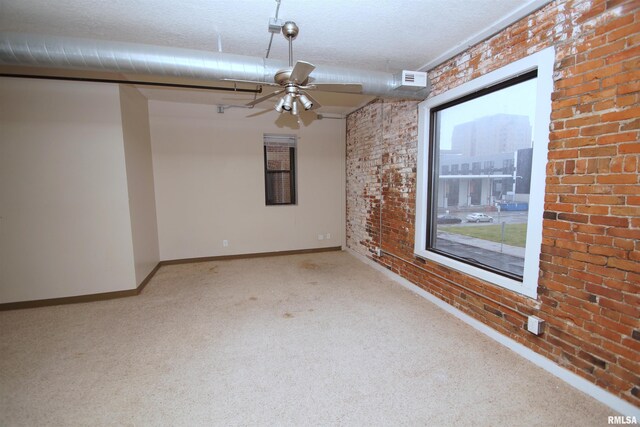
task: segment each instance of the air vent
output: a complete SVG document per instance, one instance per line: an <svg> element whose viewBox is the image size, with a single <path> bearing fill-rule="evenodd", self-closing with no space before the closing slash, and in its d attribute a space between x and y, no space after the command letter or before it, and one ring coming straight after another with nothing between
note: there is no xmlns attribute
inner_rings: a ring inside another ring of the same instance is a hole
<svg viewBox="0 0 640 427"><path fill-rule="evenodd" d="M398 77L399 84L395 89L402 89L419 90L423 89L427 87L427 73L417 71L403 70Z"/></svg>

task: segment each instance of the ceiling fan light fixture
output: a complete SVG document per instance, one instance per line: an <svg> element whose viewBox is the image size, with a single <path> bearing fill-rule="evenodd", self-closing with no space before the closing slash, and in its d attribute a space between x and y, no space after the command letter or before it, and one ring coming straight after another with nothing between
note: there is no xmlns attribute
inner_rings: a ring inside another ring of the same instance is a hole
<svg viewBox="0 0 640 427"><path fill-rule="evenodd" d="M312 107L313 109L313 103L306 95L302 94L300 94L299 97L299 99L305 110L309 111Z"/></svg>
<svg viewBox="0 0 640 427"><path fill-rule="evenodd" d="M273 76L273 82L259 80L222 79L229 81L279 87L276 91L249 102L246 106L252 108L256 105L284 93L278 100L274 109L279 113L285 111L298 116L302 111L317 110L323 106L307 91L317 90L344 93L362 93L362 83L324 83L315 81L310 75L316 68L314 64L299 60L293 63L293 41L299 33L299 27L292 21L288 21L281 25L270 27L272 33L280 28L289 45L288 57L289 61L288 67L277 70Z"/></svg>
<svg viewBox="0 0 640 427"><path fill-rule="evenodd" d="M294 102L294 98L292 94L288 93L290 94L285 95L283 99L283 104L282 108L286 111L291 111L293 102Z"/></svg>

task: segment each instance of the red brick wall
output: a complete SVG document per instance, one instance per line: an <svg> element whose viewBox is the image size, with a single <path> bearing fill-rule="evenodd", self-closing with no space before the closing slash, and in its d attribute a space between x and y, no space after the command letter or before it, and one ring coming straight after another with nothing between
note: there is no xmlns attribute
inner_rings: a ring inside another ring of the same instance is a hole
<svg viewBox="0 0 640 427"><path fill-rule="evenodd" d="M529 298L413 256L417 146L417 102L378 100L349 115L347 122L347 246L385 266L457 308L568 369L640 407L640 131L640 1L593 1L556 1L430 71L433 96L551 45L555 46L556 56L540 274L537 300ZM524 329L527 316L534 314L548 321L544 335L535 337ZM388 253L378 259L374 250L379 246Z"/></svg>

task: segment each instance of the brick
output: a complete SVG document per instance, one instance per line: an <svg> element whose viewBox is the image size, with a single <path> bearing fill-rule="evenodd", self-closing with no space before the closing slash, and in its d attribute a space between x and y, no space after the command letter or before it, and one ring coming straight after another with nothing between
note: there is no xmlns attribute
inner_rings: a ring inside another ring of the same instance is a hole
<svg viewBox="0 0 640 427"><path fill-rule="evenodd" d="M613 190L613 186L599 185L585 185L577 188L576 192L580 194L611 194ZM562 193L562 191L559 192Z"/></svg>
<svg viewBox="0 0 640 427"><path fill-rule="evenodd" d="M603 114L601 118L603 122L614 121L618 121L640 117L640 107L636 107L634 108L629 108L619 111L612 112ZM628 75L622 75L622 78L628 78ZM640 72L637 72L638 76L640 76ZM628 81L627 79L624 80Z"/></svg>
<svg viewBox="0 0 640 427"><path fill-rule="evenodd" d="M640 153L640 143L631 143L627 144L622 144L618 146L619 153L622 154L635 154Z"/></svg>
<svg viewBox="0 0 640 427"><path fill-rule="evenodd" d="M568 195L560 195L558 200L562 203L583 204L587 203L587 196L583 195L575 195L572 194Z"/></svg>
<svg viewBox="0 0 640 427"><path fill-rule="evenodd" d="M582 243L564 240L560 240L556 241L556 247L568 249L572 251L587 252L588 246L588 245Z"/></svg>
<svg viewBox="0 0 640 427"><path fill-rule="evenodd" d="M622 171L625 172L632 172L636 171L640 172L640 170L638 167L638 158L633 156L626 156L624 159Z"/></svg>
<svg viewBox="0 0 640 427"><path fill-rule="evenodd" d="M621 280L609 278L603 280L603 285L613 289L618 289L624 292L632 292L637 291L630 283L625 280ZM631 273L626 273L629 274Z"/></svg>
<svg viewBox="0 0 640 427"><path fill-rule="evenodd" d="M552 102L553 110L558 110L562 109L566 107L570 107L579 104L579 99L576 97L572 98L555 100Z"/></svg>
<svg viewBox="0 0 640 427"><path fill-rule="evenodd" d="M630 261L621 259L613 258L608 258L607 266L623 270L637 272L635 273L640 273L640 263L638 262Z"/></svg>
<svg viewBox="0 0 640 427"><path fill-rule="evenodd" d="M602 226L591 225L587 224L580 224L576 223L571 225L569 229L576 233L585 233L590 234L599 235L603 234L606 230L606 228Z"/></svg>
<svg viewBox="0 0 640 427"><path fill-rule="evenodd" d="M593 224L598 224L617 227L628 227L629 222L628 218L608 216L592 215L590 218L590 222Z"/></svg>
<svg viewBox="0 0 640 427"><path fill-rule="evenodd" d="M583 24L588 21L601 14L605 11L606 7L605 2L601 2L594 5L590 8L586 10L582 13L575 19L578 24Z"/></svg>
<svg viewBox="0 0 640 427"><path fill-rule="evenodd" d="M592 92L600 88L600 84L597 80L581 84L572 86L560 91L563 97L569 97L578 95L582 95L587 93ZM552 118L558 118L552 115ZM571 117L569 115L562 117Z"/></svg>
<svg viewBox="0 0 640 427"><path fill-rule="evenodd" d="M605 100L598 102L594 103L593 106L593 110L597 112L614 108L617 105L615 100L613 99L605 99Z"/></svg>
<svg viewBox="0 0 640 427"><path fill-rule="evenodd" d="M597 80L602 80L608 77L622 73L624 69L623 65L619 63L610 65L591 70L587 72L582 75L584 81ZM603 88L609 86L602 83Z"/></svg>
<svg viewBox="0 0 640 427"><path fill-rule="evenodd" d="M640 207L638 206L617 206L611 208L611 215L626 216L640 216Z"/></svg>
<svg viewBox="0 0 640 427"><path fill-rule="evenodd" d="M550 133L549 138L551 141L564 139L577 137L580 133L580 129L568 129L564 130L555 131ZM567 111L567 115L563 117L571 117L574 113L569 109L564 109Z"/></svg>
<svg viewBox="0 0 640 427"><path fill-rule="evenodd" d="M611 190L612 194L626 194L630 195L637 194L638 190L636 185L630 185L626 184L624 185L615 185L611 186Z"/></svg>
<svg viewBox="0 0 640 427"><path fill-rule="evenodd" d="M569 256L572 260L573 259L586 262L590 264L601 265L607 265L607 257L589 254L587 254L580 252L571 252Z"/></svg>
<svg viewBox="0 0 640 427"><path fill-rule="evenodd" d="M614 300L619 302L623 300L623 295L621 291L589 283L585 284L585 288L588 292Z"/></svg>
<svg viewBox="0 0 640 427"><path fill-rule="evenodd" d="M634 184L638 182L638 174L612 174L610 175L598 175L597 180L598 183L607 184Z"/></svg>
<svg viewBox="0 0 640 427"><path fill-rule="evenodd" d="M627 106L634 105L638 102L638 98L637 94L629 94L631 95L617 96L615 99L615 106L619 107L623 107Z"/></svg>
<svg viewBox="0 0 640 427"><path fill-rule="evenodd" d="M638 350L628 348L620 344L615 343L608 341L603 341L603 347L608 350L627 358L633 360L634 357L637 358ZM629 342L633 342L630 339Z"/></svg>
<svg viewBox="0 0 640 427"><path fill-rule="evenodd" d="M578 76L570 77L558 80L555 84L555 87L560 88L564 88L578 86L584 82L584 77L581 75ZM558 103L554 103L554 111L562 111L562 107Z"/></svg>
<svg viewBox="0 0 640 427"><path fill-rule="evenodd" d="M559 215L558 213L558 219L562 221L576 222L581 223L588 223L589 221L589 217L588 215L578 214L560 213Z"/></svg>
<svg viewBox="0 0 640 427"><path fill-rule="evenodd" d="M563 212L573 212L574 209L573 205L569 204L557 203L549 203L545 205L545 209L550 210L548 211Z"/></svg>
<svg viewBox="0 0 640 427"><path fill-rule="evenodd" d="M608 55L614 54L623 50L625 46L626 42L623 40L619 40L615 42L607 44L607 45L591 50L587 56L587 57L591 59L601 57Z"/></svg>
<svg viewBox="0 0 640 427"><path fill-rule="evenodd" d="M616 144L621 142L625 142L636 141L638 136L637 132L621 132L623 133L618 133L610 135L601 136L597 138L597 143L602 145L609 144Z"/></svg>
<svg viewBox="0 0 640 427"><path fill-rule="evenodd" d="M640 91L640 82L630 82L632 83L625 84L621 84L617 86L616 93L618 95L622 95L630 93L632 93Z"/></svg>
<svg viewBox="0 0 640 427"><path fill-rule="evenodd" d="M618 148L615 146L600 146L602 147L588 148L583 148L579 149L579 157L610 157L615 156L618 152Z"/></svg>
<svg viewBox="0 0 640 427"><path fill-rule="evenodd" d="M634 58L638 56L640 52L640 48L636 47L634 48L622 50L616 54L610 55L606 58L606 62L609 64ZM616 42L618 43L623 40Z"/></svg>
<svg viewBox="0 0 640 427"><path fill-rule="evenodd" d="M563 145L562 143L563 148L575 148L596 145L598 140L596 137L579 137L575 138L571 138L563 140Z"/></svg>
<svg viewBox="0 0 640 427"><path fill-rule="evenodd" d="M586 104L594 102L598 102L604 99L607 99L615 96L619 92L619 88L613 87L608 88L604 88L596 92L590 93L585 94L580 97L582 104Z"/></svg>
<svg viewBox="0 0 640 427"><path fill-rule="evenodd" d="M633 250L634 248L634 240L626 239L614 239L613 244L614 247L627 251Z"/></svg>
<svg viewBox="0 0 640 427"><path fill-rule="evenodd" d="M587 205L583 206L577 206L575 209L577 213L591 214L606 215L609 213L609 208L608 206L596 205Z"/></svg>
<svg viewBox="0 0 640 427"><path fill-rule="evenodd" d="M608 123L606 124L601 124L589 126L582 127L580 130L580 136L589 136L600 135L617 132L619 129L619 125L615 123Z"/></svg>
<svg viewBox="0 0 640 427"><path fill-rule="evenodd" d="M593 175L573 175L571 176L565 176L559 179L562 184L591 184L595 183L596 179Z"/></svg>
<svg viewBox="0 0 640 427"><path fill-rule="evenodd" d="M623 38L629 35L636 34L640 31L640 24L633 25L628 25L624 27L616 29L615 31L611 31L607 36L607 41L610 42ZM615 55L612 55L615 61Z"/></svg>
<svg viewBox="0 0 640 427"><path fill-rule="evenodd" d="M628 239L640 239L640 230L629 229L623 228L614 228L607 230L607 234L611 236L627 238Z"/></svg>
<svg viewBox="0 0 640 427"><path fill-rule="evenodd" d="M588 250L589 253L600 255L608 256L613 256L621 258L627 258L627 251L614 248L609 246L591 245Z"/></svg>
<svg viewBox="0 0 640 427"><path fill-rule="evenodd" d="M589 195L587 198L587 203L592 204L616 205L620 205L625 204L626 201L624 196L620 196L598 195Z"/></svg>

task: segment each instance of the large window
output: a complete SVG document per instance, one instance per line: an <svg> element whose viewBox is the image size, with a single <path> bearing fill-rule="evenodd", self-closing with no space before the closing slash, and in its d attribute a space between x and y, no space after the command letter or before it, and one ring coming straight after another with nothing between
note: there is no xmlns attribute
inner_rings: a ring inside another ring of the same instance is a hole
<svg viewBox="0 0 640 427"><path fill-rule="evenodd" d="M296 204L296 136L264 134L264 157L265 179L265 193L266 205L285 205Z"/></svg>
<svg viewBox="0 0 640 427"><path fill-rule="evenodd" d="M420 134L416 235L416 254L530 296L536 296L542 228L543 199L552 85L553 49L547 49L426 101L420 105Z"/></svg>

